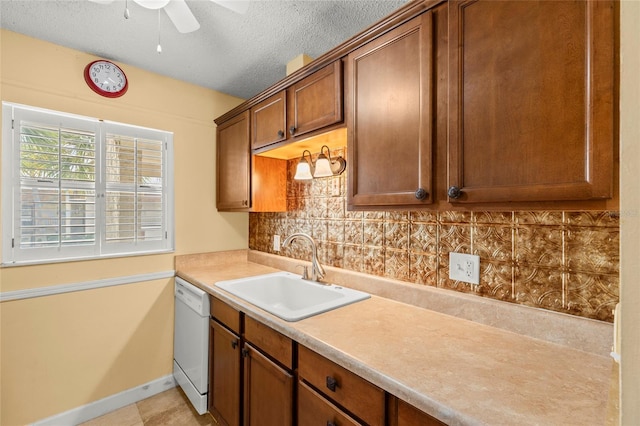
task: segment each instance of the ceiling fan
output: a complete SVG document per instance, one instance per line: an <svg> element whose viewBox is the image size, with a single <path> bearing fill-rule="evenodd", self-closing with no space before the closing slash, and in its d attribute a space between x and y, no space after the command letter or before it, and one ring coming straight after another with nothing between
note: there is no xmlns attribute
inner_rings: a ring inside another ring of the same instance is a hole
<svg viewBox="0 0 640 426"><path fill-rule="evenodd" d="M163 9L169 17L180 33L189 33L197 30L200 26L197 20L191 11L185 0L132 0L137 4L145 8L154 10ZM247 10L249 5L249 1L229 0L211 0L211 1L237 13L244 14ZM114 0L89 0L95 3L104 4L110 4ZM125 4L125 19L129 17L128 9Z"/></svg>

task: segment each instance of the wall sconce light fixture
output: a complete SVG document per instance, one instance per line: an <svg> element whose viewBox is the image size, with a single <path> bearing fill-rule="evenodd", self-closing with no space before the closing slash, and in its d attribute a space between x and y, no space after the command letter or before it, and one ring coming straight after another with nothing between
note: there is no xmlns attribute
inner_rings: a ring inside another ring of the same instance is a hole
<svg viewBox="0 0 640 426"><path fill-rule="evenodd" d="M296 173L293 179L300 180L310 180L314 178L328 177L341 174L346 168L346 160L340 156L332 160L329 147L325 145L322 147L315 164L313 163L310 151L305 150L297 166ZM305 157L305 153L308 153L309 159L308 161ZM327 155L324 154L325 147Z"/></svg>
<svg viewBox="0 0 640 426"><path fill-rule="evenodd" d="M301 159L300 159L296 169L296 173L294 177L295 180L309 180L313 179L312 170L313 164L310 151L304 149ZM305 160L305 153L308 153L309 160Z"/></svg>

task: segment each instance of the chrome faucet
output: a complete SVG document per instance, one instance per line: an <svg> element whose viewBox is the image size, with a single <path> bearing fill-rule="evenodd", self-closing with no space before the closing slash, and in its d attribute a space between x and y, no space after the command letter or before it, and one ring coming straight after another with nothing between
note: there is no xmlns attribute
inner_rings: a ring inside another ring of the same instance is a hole
<svg viewBox="0 0 640 426"><path fill-rule="evenodd" d="M312 250L312 259L311 261L312 265L311 276L311 280L318 282L326 275L324 269L318 260L317 251L317 247L315 242L312 237L305 233L294 233L287 237L282 244L282 247L286 247L293 241L297 238L300 237L310 242Z"/></svg>

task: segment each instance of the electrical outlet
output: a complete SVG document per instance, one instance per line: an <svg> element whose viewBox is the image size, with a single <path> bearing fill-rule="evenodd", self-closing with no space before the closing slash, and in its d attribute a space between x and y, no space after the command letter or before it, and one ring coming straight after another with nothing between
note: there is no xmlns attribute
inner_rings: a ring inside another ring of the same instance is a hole
<svg viewBox="0 0 640 426"><path fill-rule="evenodd" d="M465 254L461 253L449 252L449 278L453 280L467 282L475 285L479 284L480 268L480 257L476 255Z"/></svg>
<svg viewBox="0 0 640 426"><path fill-rule="evenodd" d="M279 253L281 245L280 239L280 235L274 235L273 238L273 250Z"/></svg>
<svg viewBox="0 0 640 426"><path fill-rule="evenodd" d="M340 196L340 192L341 178L339 177L335 177L330 179L330 192L331 196L335 197Z"/></svg>

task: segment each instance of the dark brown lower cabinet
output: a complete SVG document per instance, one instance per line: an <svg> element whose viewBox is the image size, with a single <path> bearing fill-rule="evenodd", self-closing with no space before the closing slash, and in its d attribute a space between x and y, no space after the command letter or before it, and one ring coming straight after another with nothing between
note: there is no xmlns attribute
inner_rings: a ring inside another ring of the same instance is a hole
<svg viewBox="0 0 640 426"><path fill-rule="evenodd" d="M391 426L440 426L444 424L316 352L297 343L293 340L259 321L254 319L212 296L210 330L210 361L209 410L220 426L348 426L352 425Z"/></svg>
<svg viewBox="0 0 640 426"><path fill-rule="evenodd" d="M314 425L321 426L325 426L330 425L334 426L357 425L361 424L345 413L338 407L326 399L320 394L303 382L298 382L298 426L310 426Z"/></svg>
<svg viewBox="0 0 640 426"><path fill-rule="evenodd" d="M240 426L241 400L241 371L240 338L214 320L210 320L210 360L210 383L209 410L219 424L226 426Z"/></svg>
<svg viewBox="0 0 640 426"><path fill-rule="evenodd" d="M244 406L244 425L267 426L284 426L292 424L294 388L294 376L270 360L249 344L245 344L244 351L244 367L245 383L244 396L245 401Z"/></svg>
<svg viewBox="0 0 640 426"><path fill-rule="evenodd" d="M317 353L299 344L298 349L298 372L299 380L303 381L314 387L327 401L340 406L367 425L376 426L385 426L385 392L368 381Z"/></svg>
<svg viewBox="0 0 640 426"><path fill-rule="evenodd" d="M446 424L427 414L413 406L393 396L389 397L389 409L393 414L389 416L390 418L389 426L446 426Z"/></svg>

